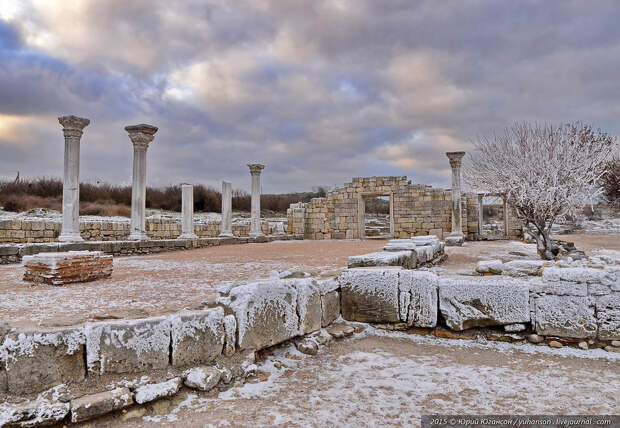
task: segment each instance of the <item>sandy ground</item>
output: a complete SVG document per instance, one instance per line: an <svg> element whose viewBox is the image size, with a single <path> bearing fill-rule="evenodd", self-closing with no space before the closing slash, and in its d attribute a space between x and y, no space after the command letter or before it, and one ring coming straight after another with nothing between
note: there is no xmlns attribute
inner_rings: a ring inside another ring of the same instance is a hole
<svg viewBox="0 0 620 428"><path fill-rule="evenodd" d="M70 284L59 287L42 285L34 286L22 281L23 267L19 265L0 266L0 319L10 321L13 326L38 324L52 326L77 324L88 320L108 318L137 318L173 312L183 308L194 308L215 297L215 288L225 282L268 278L273 271L300 270L318 272L325 270L345 268L348 256L381 250L386 241L369 240L365 241L286 241L258 244L233 245L134 257L119 257L114 259L114 272L111 278L86 283Z"/></svg>
<svg viewBox="0 0 620 428"><path fill-rule="evenodd" d="M127 416L121 413L87 423L81 427L255 427L259 426L298 427L415 427L420 425L420 415L428 414L618 414L620 407L618 388L620 384L620 355L607 353L601 350L587 351L498 343L482 344L466 341L437 339L394 332L388 333L369 328L359 337L333 343L313 357L301 356L290 345L279 348L258 365L260 382L237 386L223 392L202 393L184 390L176 397L129 410ZM137 411L142 414L134 418L126 419Z"/></svg>
<svg viewBox="0 0 620 428"><path fill-rule="evenodd" d="M380 251L387 241L374 239L362 241L287 241L258 244L233 245L136 257L119 257L114 259L114 272L111 278L87 283L70 284L59 287L41 285L34 286L22 281L23 269L20 265L0 266L0 318L16 326L35 325L53 326L74 325L90 320L117 318L137 318L169 313L185 308L196 308L215 297L215 288L225 282L268 278L274 271L301 270L316 274L345 268L348 256ZM538 259L534 245L516 241L481 241L467 243L462 247L445 247L449 259L434 270L437 274L473 272L477 261L497 258L507 261L517 259ZM570 240L591 255L603 248L620 250L620 239L616 236L594 235L562 235L563 239Z"/></svg>

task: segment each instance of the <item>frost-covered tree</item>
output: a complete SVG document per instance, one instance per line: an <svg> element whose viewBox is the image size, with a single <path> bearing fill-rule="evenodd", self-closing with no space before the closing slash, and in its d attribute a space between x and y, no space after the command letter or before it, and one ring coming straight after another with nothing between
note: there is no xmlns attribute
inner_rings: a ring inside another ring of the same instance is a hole
<svg viewBox="0 0 620 428"><path fill-rule="evenodd" d="M481 138L474 142L475 148L464 171L464 179L473 188L482 192L505 194L508 202L516 211L519 218L524 221L531 234L536 237L538 253L544 259L554 259L559 249L553 245L550 237L551 225L567 216L572 216L593 200L602 192L601 177L604 173L607 160L616 144L616 139L581 122L575 122L558 126L520 123L506 129L504 134Z"/></svg>

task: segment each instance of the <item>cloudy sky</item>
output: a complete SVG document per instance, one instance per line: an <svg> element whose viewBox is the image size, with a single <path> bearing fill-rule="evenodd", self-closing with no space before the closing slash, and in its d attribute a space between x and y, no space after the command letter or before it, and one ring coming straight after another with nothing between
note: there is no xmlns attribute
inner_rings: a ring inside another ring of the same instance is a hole
<svg viewBox="0 0 620 428"><path fill-rule="evenodd" d="M585 120L617 136L620 132L620 4L616 1L562 1L262 0L208 1L132 0L0 0L0 176L62 175L63 139L57 116L74 114L92 119L82 138L82 179L128 183L131 173L132 147L123 126L141 123L154 124L160 129L148 152L148 182L156 186L187 181L219 186L221 179L231 180L235 188L249 189L250 178L246 163L259 160L267 165L263 175L263 192L304 191L316 185L342 184L353 176L406 175L418 183L449 186L449 167L444 151L468 150L472 139L520 120L552 121Z"/></svg>

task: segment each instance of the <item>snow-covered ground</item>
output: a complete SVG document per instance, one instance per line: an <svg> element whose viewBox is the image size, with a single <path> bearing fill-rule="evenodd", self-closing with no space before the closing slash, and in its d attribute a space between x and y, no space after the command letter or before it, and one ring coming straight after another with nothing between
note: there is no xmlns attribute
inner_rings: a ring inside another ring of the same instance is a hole
<svg viewBox="0 0 620 428"><path fill-rule="evenodd" d="M599 350L555 349L543 346L447 340L396 332L386 332L369 327L364 333L342 342L334 342L314 357L302 356L291 346L280 347L259 364L259 378L267 380L235 387L217 395L191 392L148 407L143 418L122 421L121 417L113 416L96 422L98 427L126 426L131 427L163 426L248 427L265 426L342 427L419 426L421 414L615 414L620 407L618 388L620 381L620 355Z"/></svg>

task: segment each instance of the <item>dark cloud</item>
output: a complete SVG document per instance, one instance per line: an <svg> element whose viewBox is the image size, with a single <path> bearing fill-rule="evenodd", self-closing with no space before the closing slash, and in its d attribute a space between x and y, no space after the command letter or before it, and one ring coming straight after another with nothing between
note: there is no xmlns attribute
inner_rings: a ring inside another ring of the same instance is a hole
<svg viewBox="0 0 620 428"><path fill-rule="evenodd" d="M68 7L14 2L21 6L0 14L0 172L20 169L30 174L61 174L62 136L55 117L71 112L92 119L83 137L83 178L127 182L131 169L131 147L123 126L143 122L152 123L161 128L149 150L149 180L156 185L190 180L218 186L221 179L233 180L235 187L249 188L248 161L262 161L268 165L263 176L264 192L305 190L315 185L343 183L355 175L407 175L416 182L448 186L450 173L444 151L470 148L470 140L521 120L556 121L582 119L617 135L620 129L620 88L617 77L620 66L620 28L616 23L620 9L616 1L538 1L504 2L327 0L312 2L277 0L223 2L144 0L103 2L90 0Z"/></svg>

